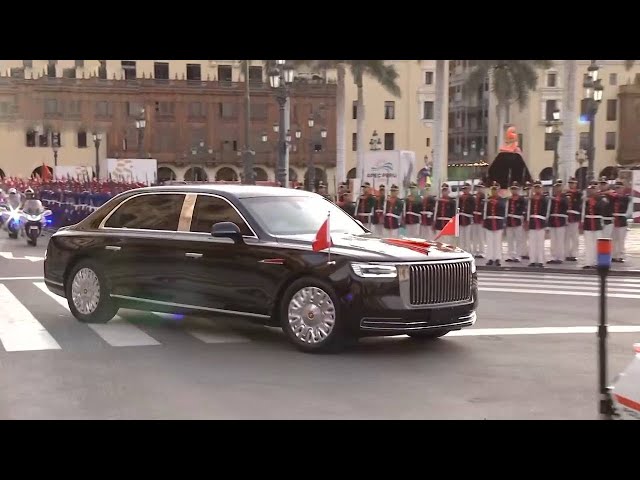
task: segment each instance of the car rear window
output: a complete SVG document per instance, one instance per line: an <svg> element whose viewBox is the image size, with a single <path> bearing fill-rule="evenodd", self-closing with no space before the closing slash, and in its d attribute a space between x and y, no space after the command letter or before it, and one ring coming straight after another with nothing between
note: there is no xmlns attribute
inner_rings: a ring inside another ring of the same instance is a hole
<svg viewBox="0 0 640 480"><path fill-rule="evenodd" d="M105 223L105 227L116 228L151 230L176 231L178 226L185 194L144 194L126 200L122 203Z"/></svg>

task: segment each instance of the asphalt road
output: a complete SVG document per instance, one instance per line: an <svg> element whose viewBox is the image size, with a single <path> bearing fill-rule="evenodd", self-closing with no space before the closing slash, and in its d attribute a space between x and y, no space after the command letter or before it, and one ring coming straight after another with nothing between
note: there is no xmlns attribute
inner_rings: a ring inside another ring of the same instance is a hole
<svg viewBox="0 0 640 480"><path fill-rule="evenodd" d="M46 240L34 249L23 240L11 241L0 231L0 419L501 419L597 419L597 280L578 276L485 272L480 273L481 305L476 327L425 344L402 337L363 340L351 350L335 355L308 355L291 348L280 331L228 319L211 321L121 310L120 318L106 325L93 327L77 323L66 309L64 299L56 299L42 290L42 262ZM640 296L640 278L611 278L609 294L610 324L619 330L610 333L610 375L618 374L632 359L632 344L640 340L640 320L636 313Z"/></svg>

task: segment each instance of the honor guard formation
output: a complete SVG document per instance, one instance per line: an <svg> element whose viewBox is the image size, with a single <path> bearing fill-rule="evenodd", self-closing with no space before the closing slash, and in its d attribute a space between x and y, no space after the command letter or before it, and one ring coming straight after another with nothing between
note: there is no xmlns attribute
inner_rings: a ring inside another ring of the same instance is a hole
<svg viewBox="0 0 640 480"><path fill-rule="evenodd" d="M398 185L392 185L388 188L381 184L376 192L368 181L362 184L360 194L355 200L346 183L338 187L336 204L361 222L377 236L389 238L407 237L434 240L449 221L458 213L459 240L444 235L438 239L446 243L455 243L478 258L486 258L486 265L501 266L502 262L519 263L524 260L533 268L578 261L579 233L584 235L584 269L596 268L596 239L604 237L613 239L613 262L624 263L626 234L632 206L631 197L625 184L619 179L612 185L604 176L598 181L591 181L585 190L578 190L578 179L571 177L566 185L562 180L556 180L549 191L544 191L542 181L526 182L523 186L514 181L505 194L495 182L488 188L481 182L474 187L466 182L457 194L452 194L447 183L442 184L437 195L431 194L428 188L421 192L416 183L411 183L405 198L400 198ZM323 184L317 192L330 199ZM549 252L544 251L548 231L550 242ZM507 243L506 256L503 250L503 238Z"/></svg>

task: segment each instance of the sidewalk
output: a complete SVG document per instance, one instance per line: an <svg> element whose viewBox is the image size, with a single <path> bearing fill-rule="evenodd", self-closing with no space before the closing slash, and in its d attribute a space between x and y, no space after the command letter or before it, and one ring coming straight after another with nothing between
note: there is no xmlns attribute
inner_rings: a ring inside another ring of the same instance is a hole
<svg viewBox="0 0 640 480"><path fill-rule="evenodd" d="M559 265L547 265L546 263L544 268L538 268L528 267L529 261L523 260L518 264L510 263L502 261L500 267L484 265L487 260L481 259L476 260L477 267L479 271L526 272L534 272L574 274L597 275L597 271L593 269L584 270L584 247L583 236L581 235L579 241L579 253L577 262L565 262ZM634 227L627 231L625 264L612 263L610 275L615 276L636 276L640 277L640 228ZM550 240L545 240L545 252L547 256L550 249ZM507 248L506 240L503 244L503 258L506 258Z"/></svg>

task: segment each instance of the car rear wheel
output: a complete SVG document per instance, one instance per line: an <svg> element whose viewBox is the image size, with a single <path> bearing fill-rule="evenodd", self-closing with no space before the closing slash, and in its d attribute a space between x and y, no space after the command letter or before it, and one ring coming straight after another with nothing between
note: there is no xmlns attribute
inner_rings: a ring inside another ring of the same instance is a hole
<svg viewBox="0 0 640 480"><path fill-rule="evenodd" d="M338 300L332 288L324 282L313 278L301 278L291 284L283 295L280 308L281 314L281 325L289 340L300 350L306 352L325 352L339 350L347 344L348 337L343 319L340 314L340 310Z"/></svg>
<svg viewBox="0 0 640 480"><path fill-rule="evenodd" d="M66 295L71 312L78 321L85 323L106 323L114 317L118 310L117 306L111 298L108 283L100 267L94 262L87 260L83 260L74 266L69 275L66 284Z"/></svg>
<svg viewBox="0 0 640 480"><path fill-rule="evenodd" d="M449 333L449 330L443 331L419 331L407 333L412 339L421 340L430 340L439 338Z"/></svg>

